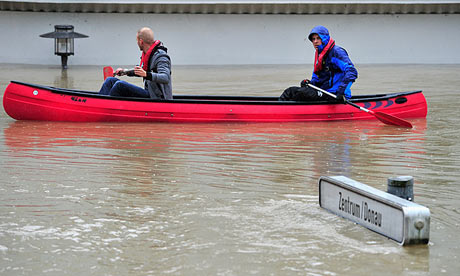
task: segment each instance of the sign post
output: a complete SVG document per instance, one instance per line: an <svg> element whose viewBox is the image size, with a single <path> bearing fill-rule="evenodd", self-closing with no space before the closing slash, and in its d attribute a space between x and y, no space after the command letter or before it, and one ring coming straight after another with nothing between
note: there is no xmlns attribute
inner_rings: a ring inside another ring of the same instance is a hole
<svg viewBox="0 0 460 276"><path fill-rule="evenodd" d="M430 212L428 208L371 187L343 176L324 177L324 176L319 179L319 202L320 206L335 214L352 221L389 238L394 240L402 245L415 244L425 244L429 242L430 220Z"/></svg>

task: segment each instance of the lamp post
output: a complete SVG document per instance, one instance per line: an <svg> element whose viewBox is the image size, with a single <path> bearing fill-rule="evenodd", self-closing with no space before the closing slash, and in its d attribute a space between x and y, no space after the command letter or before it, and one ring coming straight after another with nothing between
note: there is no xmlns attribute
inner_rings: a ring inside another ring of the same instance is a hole
<svg viewBox="0 0 460 276"><path fill-rule="evenodd" d="M61 61L62 69L67 69L67 60L69 55L74 55L74 38L86 38L89 36L75 32L74 31L74 26L70 25L54 25L56 31L40 35L40 37L47 38L54 38L55 42L54 46L55 54L61 56Z"/></svg>

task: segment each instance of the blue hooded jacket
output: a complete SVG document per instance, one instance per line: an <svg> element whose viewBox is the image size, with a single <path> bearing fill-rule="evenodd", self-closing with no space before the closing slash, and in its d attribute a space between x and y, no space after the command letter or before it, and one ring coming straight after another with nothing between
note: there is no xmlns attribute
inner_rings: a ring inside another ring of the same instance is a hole
<svg viewBox="0 0 460 276"><path fill-rule="evenodd" d="M324 58L323 63L323 69L317 73L313 72L311 80L312 84L334 94L344 94L346 98L351 98L351 92L350 88L352 84L358 77L358 73L350 59L345 49L335 45ZM313 34L318 34L322 41L322 45L318 46L318 51L321 52L328 43L330 39L328 30L323 26L316 26L311 31L308 37L310 41Z"/></svg>

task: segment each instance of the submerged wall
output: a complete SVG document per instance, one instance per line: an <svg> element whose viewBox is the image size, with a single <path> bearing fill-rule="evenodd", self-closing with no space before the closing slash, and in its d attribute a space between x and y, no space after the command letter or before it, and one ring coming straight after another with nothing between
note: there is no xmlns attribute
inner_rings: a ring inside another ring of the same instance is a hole
<svg viewBox="0 0 460 276"><path fill-rule="evenodd" d="M88 65L121 64L126 65L138 63L140 53L135 40L136 31L142 26L150 26L154 31L157 39L161 39L168 48L174 64L295 64L312 63L314 50L309 41L303 41L310 29L316 25L326 25L337 44L346 48L354 63L429 63L460 64L460 17L458 1L445 1L451 4L437 5L429 3L437 1L419 1L418 7L409 5L375 4L383 1L357 1L365 4L345 6L346 1L334 1L337 5L320 5L323 1L271 1L280 3L268 5L260 1L241 1L240 6L223 5L224 1L199 1L201 6L194 6L191 1L176 1L174 6L171 1L144 1L151 11L139 13L139 6L126 4L110 5L111 1L80 1L88 5L72 6L70 1L55 1L69 6L50 5L48 1L0 1L0 63L51 64L60 64L60 58L54 55L52 39L39 38L40 34L53 31L56 24L73 24L76 31L90 36L75 41L75 56L69 57L69 64ZM94 2L102 2L97 7ZM156 14L152 7L157 7Z"/></svg>

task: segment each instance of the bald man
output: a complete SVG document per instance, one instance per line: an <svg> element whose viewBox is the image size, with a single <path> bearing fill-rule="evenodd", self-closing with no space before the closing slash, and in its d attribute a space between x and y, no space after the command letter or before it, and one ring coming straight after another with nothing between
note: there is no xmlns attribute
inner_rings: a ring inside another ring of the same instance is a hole
<svg viewBox="0 0 460 276"><path fill-rule="evenodd" d="M110 77L105 80L98 94L123 97L136 97L157 99L168 100L172 100L171 67L171 63L170 58L167 53L167 49L159 40L155 40L153 31L149 27L144 27L137 31L136 38L139 48L142 53L140 65L130 70L119 68L115 71L114 75L120 76L124 75L142 77L144 81L144 88L142 88L114 77Z"/></svg>

